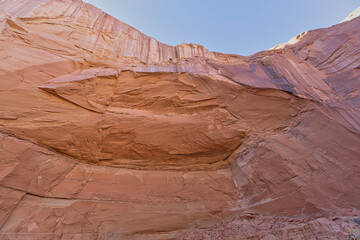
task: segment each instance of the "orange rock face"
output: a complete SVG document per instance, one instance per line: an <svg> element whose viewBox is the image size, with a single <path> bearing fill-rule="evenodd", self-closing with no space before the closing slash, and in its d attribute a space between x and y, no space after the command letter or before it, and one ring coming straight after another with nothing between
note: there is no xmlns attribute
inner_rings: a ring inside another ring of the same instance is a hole
<svg viewBox="0 0 360 240"><path fill-rule="evenodd" d="M174 47L160 43L96 8L79 0L3 0L0 4L0 239L250 239L267 237L271 239L305 239L335 237L345 239L360 235L358 214L360 206L360 81L360 19L356 17L327 29L314 30L298 36L295 41L247 57L210 52L200 45L184 44Z"/></svg>

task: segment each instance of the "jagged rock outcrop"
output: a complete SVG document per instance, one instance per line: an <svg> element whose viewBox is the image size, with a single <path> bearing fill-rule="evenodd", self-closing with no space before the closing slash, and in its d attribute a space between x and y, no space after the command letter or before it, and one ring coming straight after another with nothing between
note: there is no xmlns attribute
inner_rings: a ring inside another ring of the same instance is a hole
<svg viewBox="0 0 360 240"><path fill-rule="evenodd" d="M343 239L359 236L359 215L360 175L360 82L360 18L355 15L330 28L313 30L296 37L294 41L248 57L210 52L200 45L184 44L175 47L162 44L94 7L79 0L3 0L0 4L0 238L7 239L155 239L245 238L292 239L337 237Z"/></svg>

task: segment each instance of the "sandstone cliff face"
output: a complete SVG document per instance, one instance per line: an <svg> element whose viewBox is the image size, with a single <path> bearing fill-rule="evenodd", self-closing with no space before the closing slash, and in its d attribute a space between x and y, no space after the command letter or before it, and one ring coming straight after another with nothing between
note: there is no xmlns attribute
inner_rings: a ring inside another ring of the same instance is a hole
<svg viewBox="0 0 360 240"><path fill-rule="evenodd" d="M345 239L357 235L359 225L350 217L359 213L360 179L360 82L360 18L354 18L329 28L310 31L297 37L296 41L247 57L210 52L200 45L184 44L174 47L160 43L96 8L79 0L5 0L0 3L0 237L6 239L143 239L183 238L187 239L214 238L261 238L269 234L276 238L298 239L334 236ZM213 226L213 230L191 231ZM290 223L302 225L302 230ZM328 217L343 216L337 219ZM271 225L277 228L270 231Z"/></svg>

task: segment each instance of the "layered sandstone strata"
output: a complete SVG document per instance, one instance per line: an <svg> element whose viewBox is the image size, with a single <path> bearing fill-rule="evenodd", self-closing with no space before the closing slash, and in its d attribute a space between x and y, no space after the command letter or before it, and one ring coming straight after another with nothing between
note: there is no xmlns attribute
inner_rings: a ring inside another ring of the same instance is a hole
<svg viewBox="0 0 360 240"><path fill-rule="evenodd" d="M200 45L184 44L174 47L163 44L94 7L79 0L5 0L0 2L0 204L0 237L6 239L162 239L166 238L237 237L260 238L271 233L274 238L285 237L292 238L295 231L300 238L351 237L356 235L359 227L356 216L360 205L360 135L360 84L360 19L355 15L330 28L314 30L298 36L295 41L247 57L210 52ZM255 231L244 232L238 225L248 226ZM303 231L291 224L301 223ZM269 230L272 224L277 230ZM194 230L208 228L213 230Z"/></svg>

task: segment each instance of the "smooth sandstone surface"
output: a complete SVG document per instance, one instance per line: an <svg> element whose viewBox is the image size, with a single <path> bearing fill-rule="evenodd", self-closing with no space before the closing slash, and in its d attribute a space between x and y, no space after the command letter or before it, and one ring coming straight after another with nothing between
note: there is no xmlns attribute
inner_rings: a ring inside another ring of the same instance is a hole
<svg viewBox="0 0 360 240"><path fill-rule="evenodd" d="M290 42L247 57L211 52L197 44L184 44L174 47L161 43L94 7L79 0L2 0L0 7L0 239L324 239L329 238L346 239L360 237L360 134L360 19L355 12L343 22L330 28L313 30L297 36Z"/></svg>

